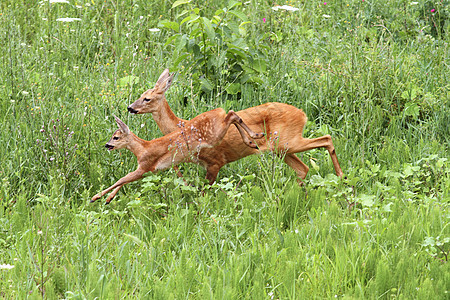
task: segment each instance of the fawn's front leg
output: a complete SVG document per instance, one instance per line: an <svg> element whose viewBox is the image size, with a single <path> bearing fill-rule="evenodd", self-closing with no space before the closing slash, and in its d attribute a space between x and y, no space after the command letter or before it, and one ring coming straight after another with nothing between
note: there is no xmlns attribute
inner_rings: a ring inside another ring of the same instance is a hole
<svg viewBox="0 0 450 300"><path fill-rule="evenodd" d="M105 195L105 194L114 189L115 189L108 198L106 203L108 204L122 186L130 182L132 182L141 179L143 175L145 172L139 168L137 170L128 174L120 179L114 184L91 198L91 203L94 202Z"/></svg>

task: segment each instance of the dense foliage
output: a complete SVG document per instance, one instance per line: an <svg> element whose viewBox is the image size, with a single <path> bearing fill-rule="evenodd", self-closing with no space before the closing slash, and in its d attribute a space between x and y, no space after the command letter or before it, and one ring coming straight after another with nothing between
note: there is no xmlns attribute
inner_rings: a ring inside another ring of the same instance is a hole
<svg viewBox="0 0 450 300"><path fill-rule="evenodd" d="M260 299L359 298L448 299L450 239L449 215L450 185L449 141L450 124L450 6L448 1L360 0L336 1L203 1L83 0L5 1L0 2L0 142L0 298L175 298L239 298ZM151 87L166 66L179 73L166 96L173 111L186 120L215 107L237 110L272 101L287 103L303 109L309 118L304 135L311 138L331 133L346 179L336 177L327 151L318 149L298 155L310 168L304 187L298 187L294 172L274 154L249 157L222 168L217 183L210 187L203 182L205 172L197 165L185 164L181 169L188 186L172 170L151 175L122 189L109 206L88 202L93 195L136 167L135 157L127 151L105 152L104 145L116 127L111 114L119 115L137 135L148 140L162 135L150 115L131 116L126 109L142 92Z"/></svg>

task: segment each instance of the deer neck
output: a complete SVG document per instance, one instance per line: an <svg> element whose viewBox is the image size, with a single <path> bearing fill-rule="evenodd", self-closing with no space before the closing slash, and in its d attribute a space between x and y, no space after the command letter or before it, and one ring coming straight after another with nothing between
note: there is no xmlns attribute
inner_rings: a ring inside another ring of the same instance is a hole
<svg viewBox="0 0 450 300"><path fill-rule="evenodd" d="M165 98L162 100L162 104L159 111L153 112L152 115L159 128L165 136L166 135L180 128L178 124L181 122L185 122L185 120L178 118L173 112L167 102Z"/></svg>
<svg viewBox="0 0 450 300"><path fill-rule="evenodd" d="M133 133L129 133L131 134L130 141L127 145L126 148L132 152L138 159L146 152L146 143L148 143L148 141L146 141L140 138L134 134Z"/></svg>

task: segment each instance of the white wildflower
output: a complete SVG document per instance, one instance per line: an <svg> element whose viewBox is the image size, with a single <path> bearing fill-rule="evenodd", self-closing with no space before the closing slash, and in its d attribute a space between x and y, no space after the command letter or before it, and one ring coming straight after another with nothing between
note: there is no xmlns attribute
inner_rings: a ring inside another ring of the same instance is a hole
<svg viewBox="0 0 450 300"><path fill-rule="evenodd" d="M288 5L285 5L281 6L275 6L271 8L275 11L281 10L280 9L282 10L291 11L298 11L299 9L300 8L296 8Z"/></svg>
<svg viewBox="0 0 450 300"><path fill-rule="evenodd" d="M6 264L0 264L0 269L10 269L14 268L14 265Z"/></svg>
<svg viewBox="0 0 450 300"><path fill-rule="evenodd" d="M56 20L56 21L65 22L81 21L81 19L79 18L59 18L57 19Z"/></svg>
<svg viewBox="0 0 450 300"><path fill-rule="evenodd" d="M152 28L148 30L151 32L158 32L161 30L158 28Z"/></svg>
<svg viewBox="0 0 450 300"><path fill-rule="evenodd" d="M50 3L65 3L69 4L70 2L66 0L49 0Z"/></svg>
<svg viewBox="0 0 450 300"><path fill-rule="evenodd" d="M332 16L325 14L323 14L322 17L325 18L329 18Z"/></svg>

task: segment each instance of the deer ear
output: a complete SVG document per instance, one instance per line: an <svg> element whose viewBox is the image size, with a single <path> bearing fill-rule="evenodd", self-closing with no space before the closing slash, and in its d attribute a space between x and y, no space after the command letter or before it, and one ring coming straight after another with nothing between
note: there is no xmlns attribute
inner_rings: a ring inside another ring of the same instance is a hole
<svg viewBox="0 0 450 300"><path fill-rule="evenodd" d="M160 86L162 88L164 87L163 83L167 78L169 75L169 69L165 69L160 76L156 83L156 86Z"/></svg>
<svg viewBox="0 0 450 300"><path fill-rule="evenodd" d="M129 134L130 132L129 127L121 120L116 116L114 115L115 120L117 124L118 125L121 132L125 134Z"/></svg>
<svg viewBox="0 0 450 300"><path fill-rule="evenodd" d="M161 84L160 87L163 91L164 92L166 92L170 87L173 81L173 80L175 73L170 74ZM168 72L168 69L167 70Z"/></svg>

